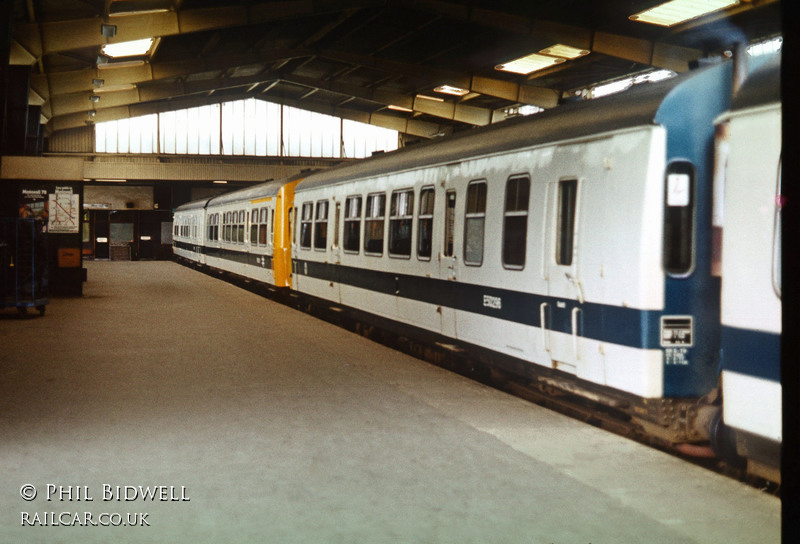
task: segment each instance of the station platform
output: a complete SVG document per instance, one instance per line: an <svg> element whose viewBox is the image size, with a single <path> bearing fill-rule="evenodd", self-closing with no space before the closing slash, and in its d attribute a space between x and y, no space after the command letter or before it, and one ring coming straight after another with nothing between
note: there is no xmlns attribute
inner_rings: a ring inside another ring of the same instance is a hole
<svg viewBox="0 0 800 544"><path fill-rule="evenodd" d="M199 272L171 262L85 262L89 277L81 298L52 298L45 316L19 319L14 311L0 314L0 528L4 542L91 543L500 543L589 544L767 543L780 541L780 499L681 460L466 379Z"/></svg>

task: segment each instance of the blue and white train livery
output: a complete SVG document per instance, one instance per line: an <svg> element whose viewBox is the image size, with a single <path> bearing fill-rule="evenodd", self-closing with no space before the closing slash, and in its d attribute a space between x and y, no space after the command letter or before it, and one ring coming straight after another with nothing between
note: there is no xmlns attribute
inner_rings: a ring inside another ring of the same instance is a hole
<svg viewBox="0 0 800 544"><path fill-rule="evenodd" d="M522 377L541 389L554 388L583 396L623 414L650 435L674 444L709 444L721 411L721 365L726 364L722 384L736 386L738 364L721 360L722 336L719 295L727 277L716 267L712 221L714 194L715 120L731 128L730 147L737 146L738 125L750 119L773 138L774 130L744 106L731 109L732 63L723 62L656 84L642 85L622 95L564 105L532 117L513 120L283 182L272 182L181 207L175 212L176 225L194 221L207 227L218 211L236 213L236 257L215 252L213 242L176 239L176 255L285 289L295 295L368 318L409 338L462 351ZM242 255L260 255L260 202L267 202L282 184L291 185L284 205L275 211L274 224L288 234L273 246L291 256L291 266L280 283L268 265L241 271ZM739 238L727 222L738 206L725 198L725 259ZM740 167L730 152L727 187L737 185L731 171ZM736 429L747 430L726 408L725 422ZM747 323L729 323L729 327L752 330ZM748 260L750 248L745 247L740 258ZM773 157L765 151L755 162ZM774 385L773 376L757 376Z"/></svg>

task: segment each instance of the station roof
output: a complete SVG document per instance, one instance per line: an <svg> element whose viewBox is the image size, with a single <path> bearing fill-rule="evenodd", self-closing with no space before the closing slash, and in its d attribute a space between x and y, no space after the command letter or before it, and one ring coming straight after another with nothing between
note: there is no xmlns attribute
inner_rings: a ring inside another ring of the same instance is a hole
<svg viewBox="0 0 800 544"><path fill-rule="evenodd" d="M657 69L685 72L699 59L723 53L736 45L781 34L781 9L778 0L719 1L729 7L667 26L642 21L664 0L610 0L599 2L576 0L507 1L385 0L338 1L334 0L14 0L10 64L32 66L30 104L42 106L42 120L50 133L93 123L246 98L254 98L394 129L411 137L429 138L495 122L517 114L523 105L551 109L591 85ZM140 40L141 50L116 52L107 45ZM684 6L671 4L668 11L683 13ZM522 69L511 62L525 58ZM683 4L714 2L679 0Z"/></svg>

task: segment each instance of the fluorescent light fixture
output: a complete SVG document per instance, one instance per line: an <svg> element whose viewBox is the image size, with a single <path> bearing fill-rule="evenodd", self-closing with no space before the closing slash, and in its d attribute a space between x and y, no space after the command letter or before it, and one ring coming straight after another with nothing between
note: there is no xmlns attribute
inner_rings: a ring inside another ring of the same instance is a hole
<svg viewBox="0 0 800 544"><path fill-rule="evenodd" d="M400 106L394 105L389 105L386 107L391 110L404 112L409 113L413 112L413 110L411 109Z"/></svg>
<svg viewBox="0 0 800 544"><path fill-rule="evenodd" d="M581 49L561 44L556 44L540 51L539 53L555 57L559 57L571 60L590 54L590 50Z"/></svg>
<svg viewBox="0 0 800 544"><path fill-rule="evenodd" d="M504 113L506 118L510 118L535 114L544 111L544 109L534 105L519 105L504 109Z"/></svg>
<svg viewBox="0 0 800 544"><path fill-rule="evenodd" d="M133 11L121 11L109 13L109 17L118 17L132 15L139 15L161 13L171 11L167 8L155 8L151 9L144 9Z"/></svg>
<svg viewBox="0 0 800 544"><path fill-rule="evenodd" d="M630 20L668 27L720 10L739 4L739 0L672 0L628 17Z"/></svg>
<svg viewBox="0 0 800 544"><path fill-rule="evenodd" d="M215 184L225 184L229 183L225 180L216 180L212 182Z"/></svg>
<svg viewBox="0 0 800 544"><path fill-rule="evenodd" d="M594 87L591 91L591 98L597 98L620 92L629 89L633 84L633 79L631 78L624 79Z"/></svg>
<svg viewBox="0 0 800 544"><path fill-rule="evenodd" d="M153 45L155 38L145 38L143 39L103 45L101 49L103 55L113 58L135 56L143 56L147 54Z"/></svg>
<svg viewBox="0 0 800 544"><path fill-rule="evenodd" d="M114 62L110 62L103 64L98 63L97 68L102 70L109 69L128 67L143 65L145 64L145 61L141 59L135 59L137 60L120 61Z"/></svg>
<svg viewBox="0 0 800 544"><path fill-rule="evenodd" d="M420 99L427 100L437 102L444 102L444 99L437 97L428 96L428 95L417 94L415 98Z"/></svg>
<svg viewBox="0 0 800 544"><path fill-rule="evenodd" d="M111 85L100 88L96 88L93 92L96 94L100 94L104 93L124 91L128 90L132 90L136 88L135 84L129 83L127 84Z"/></svg>
<svg viewBox="0 0 800 544"><path fill-rule="evenodd" d="M519 115L525 116L543 112L544 110L543 108L533 105L523 105L518 108Z"/></svg>
<svg viewBox="0 0 800 544"><path fill-rule="evenodd" d="M517 59L495 66L496 70L509 72L526 75L536 71L552 67L561 63L566 62L564 58L555 57L533 53Z"/></svg>
<svg viewBox="0 0 800 544"><path fill-rule="evenodd" d="M95 181L98 182L119 183L124 183L128 180L124 179L120 179L104 178L96 178Z"/></svg>
<svg viewBox="0 0 800 544"><path fill-rule="evenodd" d="M132 15L150 14L168 12L172 4L172 0L111 0L109 7L109 17L118 17Z"/></svg>
<svg viewBox="0 0 800 544"><path fill-rule="evenodd" d="M469 90L453 86L447 85L442 85L433 89L435 92L457 96L464 96L469 93Z"/></svg>
<svg viewBox="0 0 800 544"><path fill-rule="evenodd" d="M670 70L663 69L649 72L634 77L632 82L635 86L642 83L650 82L651 83L661 81L673 77L677 74Z"/></svg>

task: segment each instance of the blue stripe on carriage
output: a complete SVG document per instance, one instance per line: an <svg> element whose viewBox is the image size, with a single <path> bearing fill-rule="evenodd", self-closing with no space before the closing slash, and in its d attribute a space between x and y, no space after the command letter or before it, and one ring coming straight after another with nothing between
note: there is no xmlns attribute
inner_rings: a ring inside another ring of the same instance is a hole
<svg viewBox="0 0 800 544"><path fill-rule="evenodd" d="M582 337L643 349L660 349L660 318L663 312L652 310L641 310L594 303L579 303L575 300L423 277L370 270L318 262L294 260L294 274L356 287L372 291L504 320L534 327L541 327L540 308L542 303L548 303L547 328L554 331L572 334L572 308L580 308L578 327Z"/></svg>
<svg viewBox="0 0 800 544"><path fill-rule="evenodd" d="M268 255L228 249L202 246L185 242L175 241L174 247L195 253L239 263L263 268L272 269L272 263L273 259L272 255Z"/></svg>
<svg viewBox="0 0 800 544"><path fill-rule="evenodd" d="M732 327L723 325L721 342L722 348L722 362L723 370L727 370L778 382L780 382L780 350L781 338L780 334Z"/></svg>

